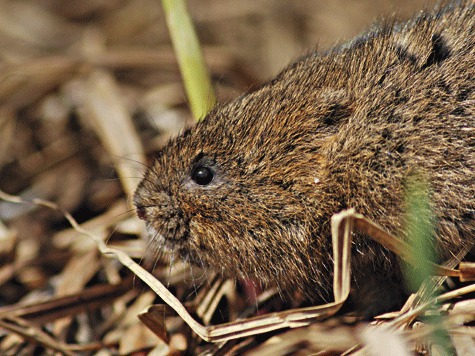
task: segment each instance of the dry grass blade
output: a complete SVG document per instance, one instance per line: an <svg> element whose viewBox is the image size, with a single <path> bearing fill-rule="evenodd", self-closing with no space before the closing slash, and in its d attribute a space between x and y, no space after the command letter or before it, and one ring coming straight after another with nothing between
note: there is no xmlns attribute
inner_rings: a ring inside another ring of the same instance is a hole
<svg viewBox="0 0 475 356"><path fill-rule="evenodd" d="M231 280L218 280L212 284L212 287L208 290L199 304L196 311L197 314L206 325L209 325L212 317L216 311L217 307L223 296L227 296L229 300L230 295L234 289L232 288L234 284Z"/></svg>
<svg viewBox="0 0 475 356"><path fill-rule="evenodd" d="M99 136L108 150L111 156L115 158L115 165L125 192L129 195L132 195L135 188L137 178L141 176L142 166L145 160L141 143L136 133L131 117L125 107L123 100L120 95L118 87L111 75L103 71L97 71L92 73L84 89L85 96L85 100L83 104L90 118L94 121L92 127L96 128ZM132 165L130 161L132 158L139 164Z"/></svg>
<svg viewBox="0 0 475 356"><path fill-rule="evenodd" d="M124 218L129 217L131 213L125 202L122 201L109 207L109 209L104 213L82 224L82 226L85 230L93 232L101 231L108 227L114 226L120 223ZM71 245L75 245L76 250L87 250L88 246L82 241L78 243L77 235L77 231L72 228L70 229L65 229L57 233L53 237L53 243L60 248L65 248ZM103 235L105 239L109 235Z"/></svg>
<svg viewBox="0 0 475 356"><path fill-rule="evenodd" d="M52 57L37 59L30 62L12 65L3 68L0 77L0 103L4 104L8 103L8 106L17 109L32 103L72 75L77 68L78 64L77 59L59 57Z"/></svg>
<svg viewBox="0 0 475 356"><path fill-rule="evenodd" d="M471 281L475 281L475 263L466 262L462 262L459 267L460 273L460 280L463 282Z"/></svg>
<svg viewBox="0 0 475 356"><path fill-rule="evenodd" d="M169 342L169 338L166 330L165 321L165 306L161 305L152 305L142 312L138 314L139 319L154 333L162 340L167 343Z"/></svg>
<svg viewBox="0 0 475 356"><path fill-rule="evenodd" d="M453 299L459 297L475 292L475 283L440 295L422 304L402 315L390 322L390 324L396 327L402 327L407 325L418 316L424 313L428 309L437 304L443 303Z"/></svg>
<svg viewBox="0 0 475 356"><path fill-rule="evenodd" d="M6 154L8 146L10 145L12 140L15 126L15 116L13 110L12 110L6 106L2 106L0 109L0 164L2 163L1 159L5 160L7 159Z"/></svg>
<svg viewBox="0 0 475 356"><path fill-rule="evenodd" d="M68 345L62 343L58 341L40 329L31 325L27 322L19 318L10 318L8 319L0 319L0 327L4 328L24 337L34 342L42 344L54 350L66 355L74 355L74 353L69 349Z"/></svg>
<svg viewBox="0 0 475 356"><path fill-rule="evenodd" d="M400 239L390 234L373 222L359 214L354 214L355 226L358 230L364 232L374 240L410 263L417 265L418 261L411 260L411 256L409 252L409 247L407 243ZM436 275L460 277L461 275L460 270L456 270L442 266L436 265L431 263L433 266ZM467 248L462 251L462 254L466 254L469 249Z"/></svg>
<svg viewBox="0 0 475 356"><path fill-rule="evenodd" d="M331 350L335 353L342 353L351 348L359 343L359 339L351 326L345 325L336 325L330 320L319 323L315 323L305 328L300 328L289 331L282 335L278 335L271 338L248 354L257 356L291 354L296 352L300 349L302 344L306 344L306 351L310 354L321 352L323 353Z"/></svg>
<svg viewBox="0 0 475 356"><path fill-rule="evenodd" d="M119 297L131 289L132 283L132 279L127 279L116 285L99 285L84 289L74 294L60 297L56 297L39 303L11 305L0 308L0 319L11 317L16 317L24 319L36 324L41 324L53 321L59 318L70 315L74 315L82 311L89 309L93 309L95 304L100 305L105 301L110 301Z"/></svg>

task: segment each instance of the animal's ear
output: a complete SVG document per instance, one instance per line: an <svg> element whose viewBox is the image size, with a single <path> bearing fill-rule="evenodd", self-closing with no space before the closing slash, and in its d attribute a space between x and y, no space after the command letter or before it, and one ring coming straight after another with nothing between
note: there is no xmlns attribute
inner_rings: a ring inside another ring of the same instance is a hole
<svg viewBox="0 0 475 356"><path fill-rule="evenodd" d="M340 120L350 117L353 113L353 107L351 104L351 98L345 90L326 90L322 93L323 95L323 101L325 104L326 112L323 117L324 123L327 124L338 124Z"/></svg>
<svg viewBox="0 0 475 356"><path fill-rule="evenodd" d="M348 92L342 89L337 89L327 88L320 91L316 99L317 103L315 106L316 110L314 114L318 121L318 126L322 129L331 130L336 129L347 121L347 119L354 113L354 102Z"/></svg>

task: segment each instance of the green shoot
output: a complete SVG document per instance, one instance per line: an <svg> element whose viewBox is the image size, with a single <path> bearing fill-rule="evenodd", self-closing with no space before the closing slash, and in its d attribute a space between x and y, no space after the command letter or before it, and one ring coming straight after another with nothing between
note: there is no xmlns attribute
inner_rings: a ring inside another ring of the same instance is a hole
<svg viewBox="0 0 475 356"><path fill-rule="evenodd" d="M214 92L204 60L197 36L190 16L187 9L185 0L162 0L162 4L164 11L168 28L177 58L191 110L195 118L198 120L204 117L214 105L216 101Z"/></svg>
<svg viewBox="0 0 475 356"><path fill-rule="evenodd" d="M436 287L435 279L433 278L434 272L432 263L437 262L435 244L434 216L430 206L429 195L429 187L427 182L419 177L414 177L407 183L406 198L407 209L406 233L410 247L410 260L414 264L404 263L404 269L407 286L412 290L421 290L426 291L421 296L425 301L435 297ZM431 341L440 346L446 354L450 354L450 339L446 330L441 327L436 327L431 336ZM442 322L442 316L437 312L429 317L425 318L424 322L436 326L441 326ZM422 284L424 288L419 289ZM433 308L437 308L436 304Z"/></svg>

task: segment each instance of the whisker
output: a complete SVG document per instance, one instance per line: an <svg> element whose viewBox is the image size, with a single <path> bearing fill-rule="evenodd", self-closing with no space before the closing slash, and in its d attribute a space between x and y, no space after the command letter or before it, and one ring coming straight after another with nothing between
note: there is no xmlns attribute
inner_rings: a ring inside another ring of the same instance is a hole
<svg viewBox="0 0 475 356"><path fill-rule="evenodd" d="M167 289L169 289L172 272L173 265L175 260L175 243L172 244L170 260L169 265L169 270L167 280Z"/></svg>
<svg viewBox="0 0 475 356"><path fill-rule="evenodd" d="M135 208L130 208L125 211L121 213L119 213L114 217L118 217L121 218L125 216L126 215L131 214L135 215Z"/></svg>
<svg viewBox="0 0 475 356"><path fill-rule="evenodd" d="M114 155L112 156L120 160L127 161L130 163L134 163L139 165L143 167L147 170L151 168L152 167L147 164L138 160L123 156L120 156Z"/></svg>

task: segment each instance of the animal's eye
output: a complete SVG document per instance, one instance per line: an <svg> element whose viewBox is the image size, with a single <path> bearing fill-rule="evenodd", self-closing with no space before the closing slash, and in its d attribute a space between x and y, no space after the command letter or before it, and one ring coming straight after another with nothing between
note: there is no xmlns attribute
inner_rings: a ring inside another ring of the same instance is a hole
<svg viewBox="0 0 475 356"><path fill-rule="evenodd" d="M192 172L191 177L193 181L199 185L203 186L207 185L212 181L214 177L214 173L212 169L206 166L197 166Z"/></svg>
<svg viewBox="0 0 475 356"><path fill-rule="evenodd" d="M146 220L147 216L145 208L141 206L137 206L136 209L137 216L142 220Z"/></svg>

